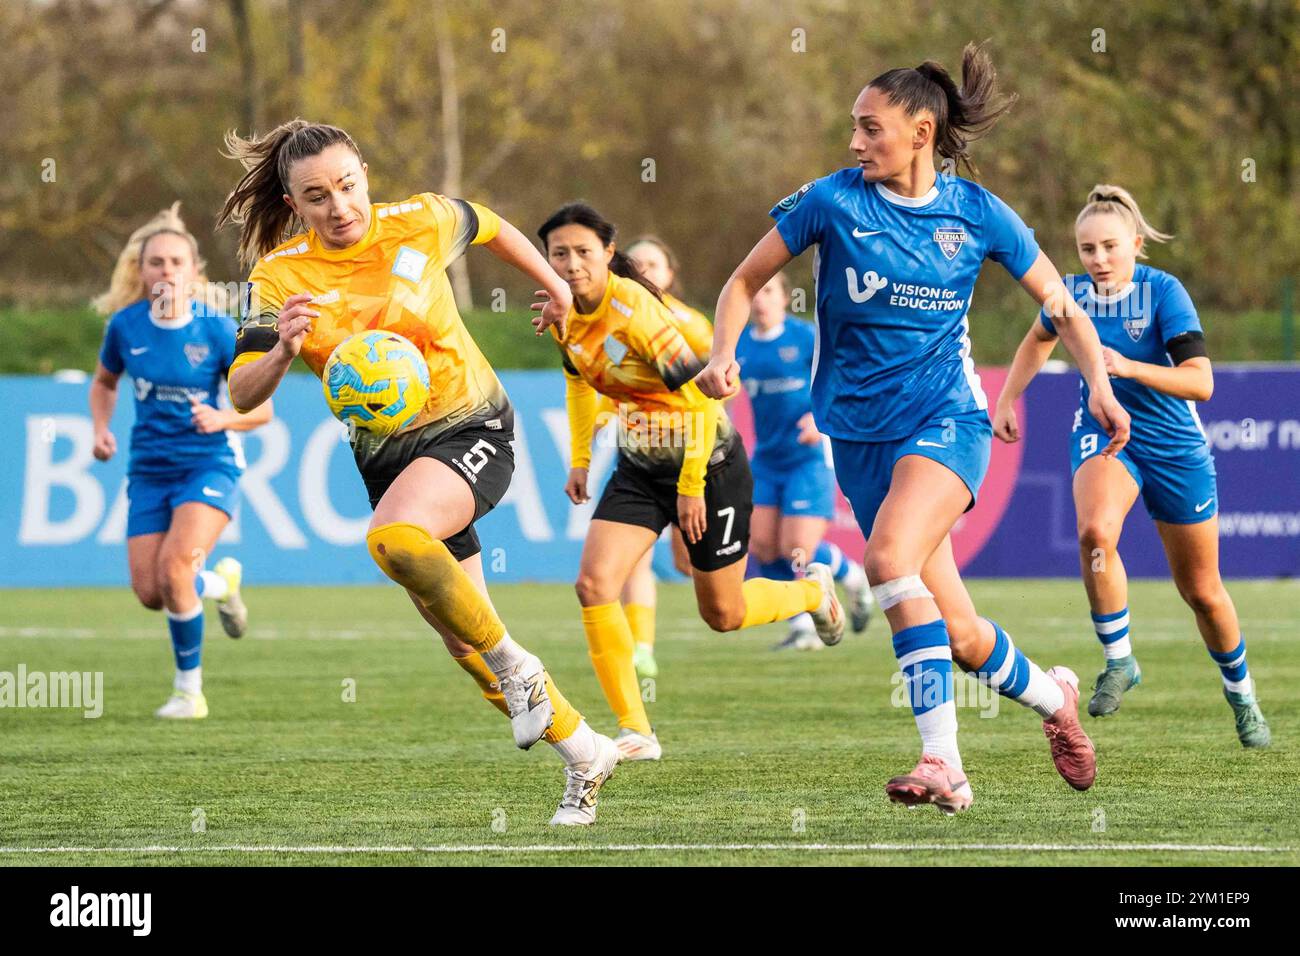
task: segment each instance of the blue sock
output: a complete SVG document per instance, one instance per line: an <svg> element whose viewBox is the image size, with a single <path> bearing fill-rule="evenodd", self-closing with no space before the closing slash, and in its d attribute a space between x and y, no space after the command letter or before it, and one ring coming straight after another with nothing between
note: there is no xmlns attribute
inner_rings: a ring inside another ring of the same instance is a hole
<svg viewBox="0 0 1300 956"><path fill-rule="evenodd" d="M995 631L995 643L989 657L976 671L978 679L995 689L1000 695L1014 699L1020 696L1028 686L1030 677L1030 664L1025 655L1014 645L1009 636L996 622L990 621Z"/></svg>
<svg viewBox="0 0 1300 956"><path fill-rule="evenodd" d="M835 581L843 581L850 569L850 562L846 560L840 548L832 543L823 540L819 545L812 560L826 565L831 569Z"/></svg>
<svg viewBox="0 0 1300 956"><path fill-rule="evenodd" d="M996 690L998 694L1028 707L1045 719L1054 715L1065 702L1060 686L1020 650L1005 631L994 621L987 619L995 633L995 644L987 660L976 669L976 677L982 683Z"/></svg>
<svg viewBox="0 0 1300 956"><path fill-rule="evenodd" d="M774 580L794 580L794 573L791 561L784 558L778 558L769 562L761 562L760 567L760 573L762 577Z"/></svg>
<svg viewBox="0 0 1300 956"><path fill-rule="evenodd" d="M957 769L962 767L956 739L957 723L953 684L953 672L949 636L943 620L906 628L893 635L893 645L908 692L908 697L923 743L923 753L939 756Z"/></svg>
<svg viewBox="0 0 1300 956"><path fill-rule="evenodd" d="M1218 666L1226 689L1235 693L1251 696L1253 691L1246 658L1246 642L1243 636L1235 649L1227 652L1217 652L1209 649L1209 654Z"/></svg>
<svg viewBox="0 0 1300 956"><path fill-rule="evenodd" d="M190 612L178 614L166 611L177 671L187 671L199 667L201 663L201 651L204 629L203 607L201 602Z"/></svg>
<svg viewBox="0 0 1300 956"><path fill-rule="evenodd" d="M1097 637L1101 643L1107 661L1122 659L1131 656L1132 652L1129 636L1130 626L1129 610L1127 606L1119 611L1101 615L1093 613L1091 616Z"/></svg>

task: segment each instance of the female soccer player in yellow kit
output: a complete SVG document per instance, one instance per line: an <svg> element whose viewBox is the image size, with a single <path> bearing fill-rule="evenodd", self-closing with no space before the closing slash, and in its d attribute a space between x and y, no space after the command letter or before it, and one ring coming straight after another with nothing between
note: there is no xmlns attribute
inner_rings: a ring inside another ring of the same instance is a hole
<svg viewBox="0 0 1300 956"><path fill-rule="evenodd" d="M336 127L293 120L261 138L227 137L228 152L248 170L228 197L218 222L241 224L240 259L253 263L249 314L239 332L229 378L232 403L244 410L269 399L297 355L318 377L334 347L359 330L380 329L403 335L421 349L429 365L430 398L414 422L392 437L357 431L351 443L375 513L366 540L377 566L407 590L423 617L442 635L449 651L497 707L510 715L516 744L523 749L544 738L566 762L566 789L552 825L582 825L594 822L597 792L617 764L617 750L607 737L594 733L553 684L539 660L511 639L487 596L474 522L498 503L513 473L513 412L505 390L469 335L457 310L445 270L471 244L480 244L539 283L548 298L533 324L539 333L566 317L569 289L519 231L481 205L425 192L395 203L370 202L366 166L350 135ZM296 219L308 230L285 239Z"/></svg>
<svg viewBox="0 0 1300 956"><path fill-rule="evenodd" d="M562 351L571 437L571 471L564 491L575 504L587 501L591 439L600 394L618 403L619 462L597 505L584 546L576 588L593 666L621 729L617 742L622 760L657 760L663 751L646 715L633 665L633 635L618 598L634 566L670 522L681 528L690 557L697 600L702 618L715 630L728 631L785 619L807 610L825 644L836 644L843 635L844 618L828 567L812 563L801 581L744 580L753 484L743 444L717 401L705 397L692 380L702 367L658 292L614 246L615 227L586 204L574 203L557 210L538 230L552 267L568 281L573 303L564 326L551 326Z"/></svg>
<svg viewBox="0 0 1300 956"><path fill-rule="evenodd" d="M680 332L702 363L707 361L712 341L713 328L708 318L672 293L677 287L678 262L670 247L656 236L646 235L634 240L627 248L627 256L640 273L660 290L663 302L677 321ZM653 678L659 674L654 654L656 598L656 580L652 567L653 549L647 551L633 570L624 587L621 599L634 637L634 665L639 676ZM670 537L674 566L682 573L691 576L690 560L679 528L672 526ZM617 404L605 397L601 403L597 426L617 415Z"/></svg>

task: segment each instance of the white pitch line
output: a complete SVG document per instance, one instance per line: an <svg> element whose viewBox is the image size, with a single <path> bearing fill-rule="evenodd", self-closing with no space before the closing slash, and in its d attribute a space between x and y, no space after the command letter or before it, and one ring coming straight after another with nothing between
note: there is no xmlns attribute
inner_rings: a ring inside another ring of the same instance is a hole
<svg viewBox="0 0 1300 956"><path fill-rule="evenodd" d="M390 853L453 854L499 853L510 854L590 852L627 853L650 852L783 852L892 852L969 851L1078 852L1180 852L1281 853L1293 852L1293 848L1243 845L1206 845L1163 843L1143 844L1015 844L981 843L958 844L942 843L738 843L731 844L486 845L380 846L291 846L253 845L98 847L0 847L0 853L13 854L81 853L86 854L121 853L204 853L367 854Z"/></svg>

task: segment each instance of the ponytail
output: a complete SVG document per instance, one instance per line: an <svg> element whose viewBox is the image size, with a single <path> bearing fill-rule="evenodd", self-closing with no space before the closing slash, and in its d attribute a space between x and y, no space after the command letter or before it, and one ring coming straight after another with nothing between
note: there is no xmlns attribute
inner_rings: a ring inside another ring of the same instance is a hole
<svg viewBox="0 0 1300 956"><path fill-rule="evenodd" d="M615 243L616 227L587 203L576 202L564 205L549 217L539 228L537 233L544 246L548 246L548 235L556 229L566 225L575 224L583 226L594 232L606 249ZM609 270L616 275L636 281L662 302L662 292L649 280L640 271L625 253L615 248L609 264Z"/></svg>
<svg viewBox="0 0 1300 956"><path fill-rule="evenodd" d="M298 160L317 155L329 146L342 143L361 161L361 155L354 141L345 131L337 127L295 119L279 126L262 137L252 136L244 139L231 130L225 134L223 155L239 161L247 171L227 197L216 224L217 229L233 222L241 227L238 254L242 264L249 266L300 229L301 225L283 196L290 192L288 185L290 167Z"/></svg>
<svg viewBox="0 0 1300 956"><path fill-rule="evenodd" d="M969 144L989 130L1011 107L1017 98L1014 94L1004 95L996 92L996 73L991 59L981 44L968 43L962 53L962 82L960 88L941 64L927 60L915 68L899 68L888 71L873 79L868 86L884 92L891 103L901 106L910 117L923 110L929 110L935 119L934 149L942 157L953 162L959 171L963 168L973 175L978 173L969 152Z"/></svg>
<svg viewBox="0 0 1300 956"><path fill-rule="evenodd" d="M1135 234L1142 236L1144 240L1164 243L1174 237L1170 234L1166 234L1157 230L1146 221L1135 199L1126 189L1115 185L1105 184L1096 184L1089 194L1087 202L1076 218L1076 228L1087 217L1100 214L1115 214L1128 224ZM1137 257L1146 258L1145 252L1139 247Z"/></svg>

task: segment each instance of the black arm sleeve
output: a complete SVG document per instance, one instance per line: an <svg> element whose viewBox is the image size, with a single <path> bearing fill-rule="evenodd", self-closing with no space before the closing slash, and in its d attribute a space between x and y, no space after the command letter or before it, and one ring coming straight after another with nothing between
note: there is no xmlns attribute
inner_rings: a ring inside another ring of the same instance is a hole
<svg viewBox="0 0 1300 956"><path fill-rule="evenodd" d="M236 333L235 356L248 352L261 353L270 352L279 341L277 315L267 313L250 317L243 322Z"/></svg>
<svg viewBox="0 0 1300 956"><path fill-rule="evenodd" d="M1191 358L1198 357L1208 357L1208 353L1205 345L1203 333L1199 331L1188 331L1173 337L1165 343L1166 350L1176 366Z"/></svg>

